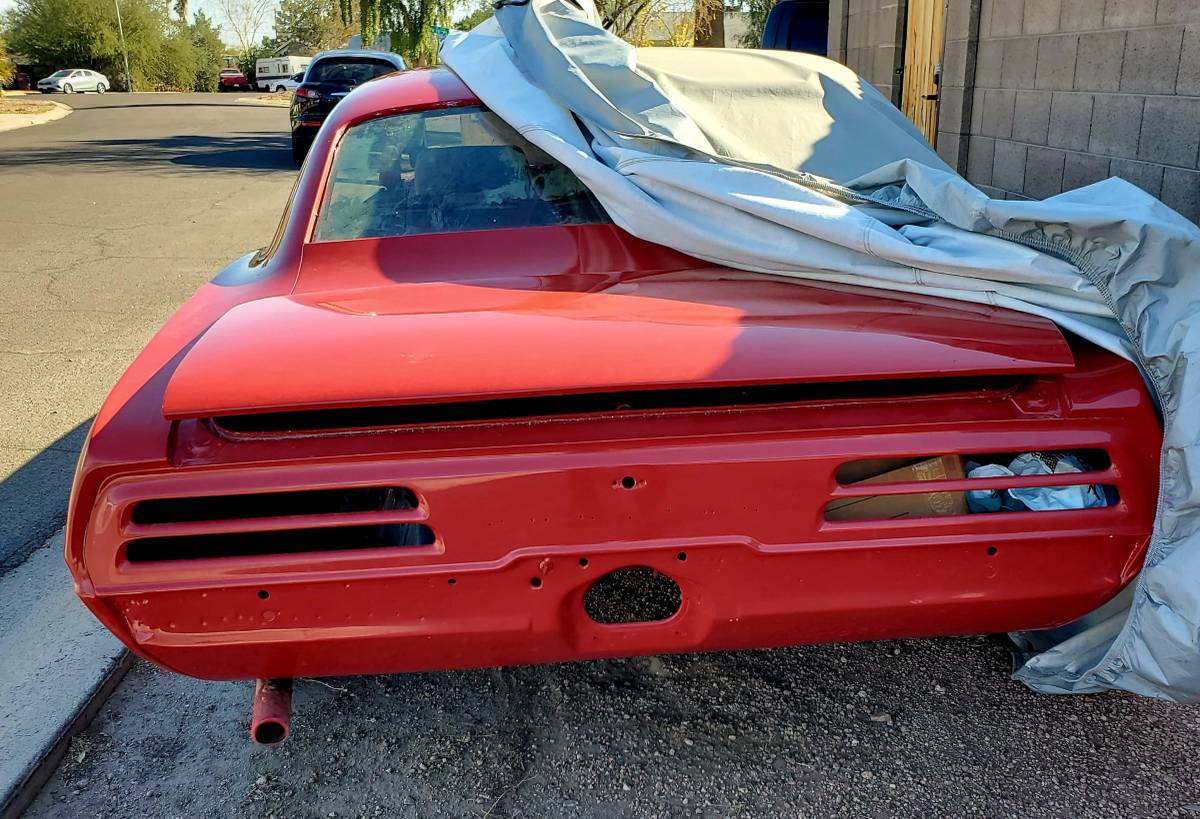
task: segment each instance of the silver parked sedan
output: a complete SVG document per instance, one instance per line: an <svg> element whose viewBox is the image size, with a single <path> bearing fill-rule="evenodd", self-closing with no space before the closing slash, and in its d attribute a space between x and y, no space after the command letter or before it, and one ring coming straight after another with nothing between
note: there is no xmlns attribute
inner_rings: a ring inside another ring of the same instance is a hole
<svg viewBox="0 0 1200 819"><path fill-rule="evenodd" d="M108 90L110 83L106 76L97 72L85 69L67 69L58 71L46 78L39 80L37 84L38 90L43 93L61 92L66 93L93 91L101 94Z"/></svg>

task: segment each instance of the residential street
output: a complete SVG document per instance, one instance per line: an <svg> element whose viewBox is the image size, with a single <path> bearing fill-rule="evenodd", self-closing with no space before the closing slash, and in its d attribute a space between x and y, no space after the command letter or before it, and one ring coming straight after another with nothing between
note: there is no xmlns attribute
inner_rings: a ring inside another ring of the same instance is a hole
<svg viewBox="0 0 1200 819"><path fill-rule="evenodd" d="M70 479L82 437L102 398L135 354L179 304L229 260L269 241L295 176L287 150L287 110L237 103L237 94L123 94L54 96L77 110L53 123L0 133L0 356L0 375L6 385L0 397L0 530L0 573L11 568L62 525Z"/></svg>
<svg viewBox="0 0 1200 819"><path fill-rule="evenodd" d="M73 741L66 760L26 816L448 816L1170 816L1200 816L1194 758L1200 737L1200 709L1115 694L1080 697L1039 696L1008 680L1008 655L997 640L968 638L834 646L346 680L298 681L292 739L279 748L254 747L247 739L251 684L193 681L138 663L90 727ZM269 240L294 176L286 141L286 111L237 103L234 95L111 95L69 98L76 112L56 123L0 134L0 316L0 369L6 387L0 399L0 565L11 567L62 524L71 472L84 430L108 388L161 322L226 261Z"/></svg>

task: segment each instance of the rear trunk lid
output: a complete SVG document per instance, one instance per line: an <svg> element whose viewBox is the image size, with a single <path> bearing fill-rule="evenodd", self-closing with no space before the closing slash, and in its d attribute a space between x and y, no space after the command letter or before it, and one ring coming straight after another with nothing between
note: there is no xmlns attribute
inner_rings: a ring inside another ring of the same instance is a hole
<svg viewBox="0 0 1200 819"><path fill-rule="evenodd" d="M186 354L169 381L162 406L170 419L307 410L391 406L591 393L1050 373L1071 370L1074 358L1063 336L1049 321L1005 310L845 286L804 284L767 278L727 282L719 271L701 270L658 275L618 283L597 292L523 289L455 283L407 283L338 292L318 292L268 298L238 305L214 323Z"/></svg>

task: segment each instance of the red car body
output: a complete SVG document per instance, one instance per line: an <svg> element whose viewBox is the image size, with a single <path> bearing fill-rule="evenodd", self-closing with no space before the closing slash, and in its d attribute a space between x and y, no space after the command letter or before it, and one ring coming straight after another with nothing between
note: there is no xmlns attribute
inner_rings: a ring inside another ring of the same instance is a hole
<svg viewBox="0 0 1200 819"><path fill-rule="evenodd" d="M119 381L96 418L75 476L65 554L82 600L131 650L164 667L205 679L274 678L429 670L669 652L1048 628L1066 623L1110 599L1138 572L1155 514L1160 424L1135 367L1036 318L993 308L844 286L807 284L721 269L605 225L526 228L330 242L309 241L336 144L354 123L396 112L479 104L451 72L409 71L367 83L337 107L319 133L271 248L233 263L171 318ZM1105 508L837 521L822 514L839 497L1082 483L1106 484L1117 499ZM838 480L842 464L863 460L1065 449L1105 452L1091 474L857 485ZM677 583L677 611L647 622L599 622L584 602L599 577L642 566ZM326 550L321 539L400 522L423 534L416 544ZM238 551L257 537L285 545L261 554ZM377 492L407 501L362 506L352 500ZM205 551L209 543L230 543L233 554Z"/></svg>
<svg viewBox="0 0 1200 819"><path fill-rule="evenodd" d="M219 75L219 90L247 90L251 88L250 82L240 70L234 69L222 69Z"/></svg>

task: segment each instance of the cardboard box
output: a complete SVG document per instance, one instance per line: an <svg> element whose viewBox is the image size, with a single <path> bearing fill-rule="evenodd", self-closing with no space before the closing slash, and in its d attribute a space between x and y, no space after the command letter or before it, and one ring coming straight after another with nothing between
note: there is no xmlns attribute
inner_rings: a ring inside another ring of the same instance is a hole
<svg viewBox="0 0 1200 819"><path fill-rule="evenodd" d="M965 492L931 492L916 494L840 498L827 505L824 518L832 521L893 519L968 514ZM960 479L964 477L962 459L956 455L947 455L910 464L855 481L851 485L892 483Z"/></svg>

